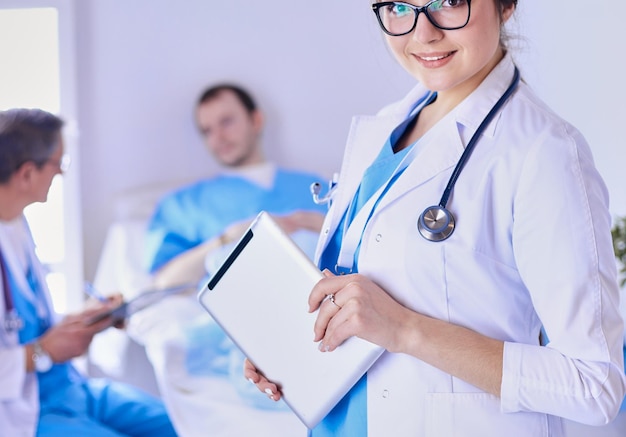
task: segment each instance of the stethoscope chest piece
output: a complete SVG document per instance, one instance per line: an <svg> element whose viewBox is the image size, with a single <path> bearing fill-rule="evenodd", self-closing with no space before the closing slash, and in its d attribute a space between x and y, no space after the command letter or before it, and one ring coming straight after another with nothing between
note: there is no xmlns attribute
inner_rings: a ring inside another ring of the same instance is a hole
<svg viewBox="0 0 626 437"><path fill-rule="evenodd" d="M445 240L453 233L455 226L454 218L452 215L446 208L439 205L434 205L425 209L420 216L417 222L418 231L424 238L430 241L437 242Z"/></svg>

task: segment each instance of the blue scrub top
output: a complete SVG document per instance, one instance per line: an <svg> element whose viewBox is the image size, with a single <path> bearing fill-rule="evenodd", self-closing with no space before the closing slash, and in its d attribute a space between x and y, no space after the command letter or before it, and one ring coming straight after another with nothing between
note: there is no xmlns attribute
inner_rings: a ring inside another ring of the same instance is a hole
<svg viewBox="0 0 626 437"><path fill-rule="evenodd" d="M37 436L88 435L94 437L117 437L128 434L137 436L164 437L175 437L176 433L168 417L164 406L161 401L128 386L103 380L91 380L85 377L69 362L54 363L50 370L44 373L37 372L39 391L39 422L37 428ZM24 324L18 334L20 344L28 344L45 333L52 324L51 316L52 308L46 308L46 316L42 316L42 311L22 293L11 272L6 272L14 308ZM28 284L38 302L48 302L43 294L44 289L32 273L32 268L27 275Z"/></svg>
<svg viewBox="0 0 626 437"><path fill-rule="evenodd" d="M389 180L389 183L378 200L382 198L386 192L402 173L403 169L394 174L398 166L413 145L394 154L393 146L413 119L412 117L396 128L373 163L365 172L358 190L353 200L353 206L346 211L340 223L321 256L319 265L320 269L327 269L334 273L341 246L344 227L350 224L355 216L375 192ZM353 436L367 436L367 372L322 421L309 434L313 437L328 437L340 435ZM356 273L358 269L358 249L355 256L352 272ZM347 217L349 211L350 217Z"/></svg>
<svg viewBox="0 0 626 437"><path fill-rule="evenodd" d="M278 215L291 213L299 210L326 213L326 206L314 204L310 192L310 184L323 181L319 176L307 173L277 169L273 185L269 189L254 183L242 177L231 175L222 175L187 186L165 197L159 204L148 226L146 246L146 266L149 271L153 272L179 254L219 235L233 223L253 218L262 210Z"/></svg>

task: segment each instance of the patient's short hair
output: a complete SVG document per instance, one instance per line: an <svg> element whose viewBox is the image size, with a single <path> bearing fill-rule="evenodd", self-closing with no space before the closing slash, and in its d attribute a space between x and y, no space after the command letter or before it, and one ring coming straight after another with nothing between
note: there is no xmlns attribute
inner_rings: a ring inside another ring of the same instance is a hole
<svg viewBox="0 0 626 437"><path fill-rule="evenodd" d="M15 108L0 112L0 184L6 183L15 172L26 162L32 161L39 167L44 166L54 152L59 143L62 128L64 123L62 119L51 113L38 109Z"/></svg>
<svg viewBox="0 0 626 437"><path fill-rule="evenodd" d="M218 97L223 92L228 91L233 92L250 114L252 114L257 108L256 103L250 93L241 87L230 83L222 83L210 87L206 89L201 93L196 106L199 106Z"/></svg>

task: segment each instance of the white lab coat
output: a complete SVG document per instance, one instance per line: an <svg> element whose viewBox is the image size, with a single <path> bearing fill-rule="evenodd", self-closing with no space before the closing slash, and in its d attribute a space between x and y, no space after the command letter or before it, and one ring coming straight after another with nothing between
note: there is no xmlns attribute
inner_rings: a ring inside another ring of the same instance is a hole
<svg viewBox="0 0 626 437"><path fill-rule="evenodd" d="M37 378L34 372L27 373L24 348L19 343L17 332L7 332L4 328L4 322L6 305L2 288L2 281L0 281L0 436L31 437L35 435L39 412L39 399ZM0 222L0 245L10 272L23 272L27 256L35 260L34 244L25 218L21 217L11 222ZM27 284L25 275L14 275L20 289L25 290L29 288ZM39 284L46 284L40 263L34 263L35 274L39 276Z"/></svg>
<svg viewBox="0 0 626 437"><path fill-rule="evenodd" d="M625 388L622 351L623 323L618 310L619 293L610 232L607 191L593 163L589 148L581 134L546 107L523 82L483 134L454 188L448 207L456 219L456 229L449 239L435 244L420 237L416 224L423 209L438 203L452 171L474 131L510 83L515 68L508 54L479 88L424 136L421 152L383 198L364 230L358 261L359 272L371 278L404 305L420 313L466 327L505 342L501 400L408 355L385 353L368 372L368 437L389 436L563 436L560 416L590 424L603 424L616 416ZM356 190L365 169L376 157L392 129L405 118L413 103L428 91L419 84L404 100L371 117L354 118L336 191L318 246L317 259L332 236ZM538 333L543 322L551 343L546 348L538 345Z"/></svg>

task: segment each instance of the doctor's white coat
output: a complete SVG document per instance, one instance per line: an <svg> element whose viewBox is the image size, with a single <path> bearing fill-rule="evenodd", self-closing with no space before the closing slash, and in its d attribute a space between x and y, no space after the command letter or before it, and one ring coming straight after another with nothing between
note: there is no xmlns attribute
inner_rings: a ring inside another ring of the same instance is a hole
<svg viewBox="0 0 626 437"><path fill-rule="evenodd" d="M358 263L359 271L375 281L403 305L423 314L463 326L505 342L501 398L490 395L413 357L402 354L385 353L368 373L368 436L469 436L491 437L563 436L560 416L589 424L604 424L616 415L625 391L622 350L624 326L618 310L619 292L610 232L607 190L594 166L590 149L580 133L545 106L523 82L485 131L460 176L447 206L456 218L456 229L449 239L435 244L420 237L416 223L424 208L438 203L453 169L474 131L508 86L513 76L514 64L508 55L473 93L422 138L422 150L380 202L363 233ZM379 152L392 129L405 118L413 103L428 91L419 84L404 100L371 117L354 118L335 195L323 228L317 258L329 241L360 182L362 174ZM542 323L551 342L542 348L537 341Z"/></svg>
<svg viewBox="0 0 626 437"><path fill-rule="evenodd" d="M37 378L35 372L26 372L26 357L24 347L19 342L17 331L8 332L4 328L6 309L2 281L0 281L0 437L31 437L35 435L39 413L39 398ZM0 243L8 268L12 272L25 272L28 259L36 261L35 247L25 217L21 216L12 222L0 222ZM14 279L21 290L29 290L25 274L13 274ZM42 266L39 262L34 262L32 266L39 279L39 284L45 284L45 278ZM46 295L48 308L52 308L48 293Z"/></svg>

